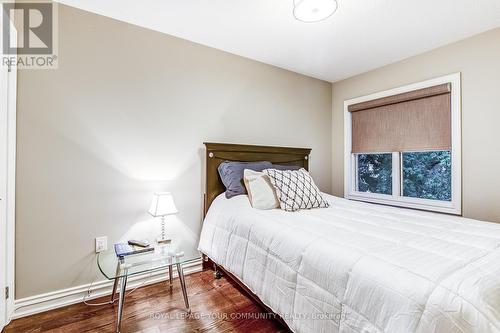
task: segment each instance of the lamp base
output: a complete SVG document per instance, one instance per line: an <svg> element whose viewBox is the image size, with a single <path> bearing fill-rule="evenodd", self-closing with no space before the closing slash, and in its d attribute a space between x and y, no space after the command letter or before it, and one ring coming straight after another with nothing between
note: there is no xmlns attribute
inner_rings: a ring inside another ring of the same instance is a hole
<svg viewBox="0 0 500 333"><path fill-rule="evenodd" d="M171 239L168 239L166 236L165 223L165 216L162 216L161 219L161 234L157 239L157 244L160 245L164 245L169 244L171 243Z"/></svg>
<svg viewBox="0 0 500 333"><path fill-rule="evenodd" d="M159 245L164 245L169 244L171 243L171 239L167 239L162 237L158 237L160 238L157 238L156 243Z"/></svg>

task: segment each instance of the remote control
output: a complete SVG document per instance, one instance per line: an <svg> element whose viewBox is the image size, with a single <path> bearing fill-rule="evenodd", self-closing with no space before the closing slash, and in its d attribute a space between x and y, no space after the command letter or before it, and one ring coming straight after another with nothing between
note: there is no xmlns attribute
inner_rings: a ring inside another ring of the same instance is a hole
<svg viewBox="0 0 500 333"><path fill-rule="evenodd" d="M141 247L147 247L151 244L146 240L142 241L136 240L129 240L128 243L130 245L135 245Z"/></svg>

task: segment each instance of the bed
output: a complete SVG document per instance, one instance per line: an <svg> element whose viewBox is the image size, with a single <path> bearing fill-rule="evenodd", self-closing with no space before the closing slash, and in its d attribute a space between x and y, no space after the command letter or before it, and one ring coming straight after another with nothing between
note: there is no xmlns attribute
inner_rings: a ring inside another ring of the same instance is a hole
<svg viewBox="0 0 500 333"><path fill-rule="evenodd" d="M279 315L292 332L318 332L496 332L500 331L500 225L451 216L350 201L325 194L331 208L305 210L292 213L277 209L265 211L252 208L247 197L243 195L229 199L224 198L216 168L223 160L257 161L262 160L308 167L309 149L214 144L206 144L207 162L206 215L202 230L199 247L204 256L221 268L267 309Z"/></svg>

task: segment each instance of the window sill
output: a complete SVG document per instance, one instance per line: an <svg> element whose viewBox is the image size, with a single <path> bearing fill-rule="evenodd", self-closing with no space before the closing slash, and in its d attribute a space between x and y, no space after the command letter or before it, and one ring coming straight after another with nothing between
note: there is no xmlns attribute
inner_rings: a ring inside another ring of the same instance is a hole
<svg viewBox="0 0 500 333"><path fill-rule="evenodd" d="M424 199L413 198L371 193L359 192L352 192L345 195L346 199L392 206L435 212L457 215L461 215L461 206L456 204L452 201L443 201Z"/></svg>

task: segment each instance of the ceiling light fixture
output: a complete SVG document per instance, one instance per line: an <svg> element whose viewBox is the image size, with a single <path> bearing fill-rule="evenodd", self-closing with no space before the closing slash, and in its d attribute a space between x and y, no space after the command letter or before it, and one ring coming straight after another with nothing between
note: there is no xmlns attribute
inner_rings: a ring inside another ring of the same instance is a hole
<svg viewBox="0 0 500 333"><path fill-rule="evenodd" d="M310 23L323 21L335 13L338 8L337 0L294 0L294 5L293 14L296 19L302 22Z"/></svg>

